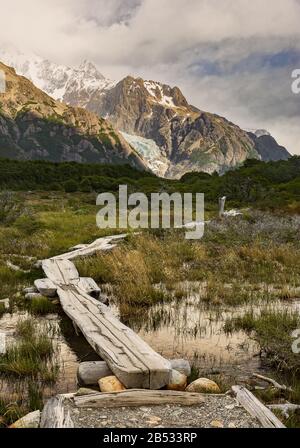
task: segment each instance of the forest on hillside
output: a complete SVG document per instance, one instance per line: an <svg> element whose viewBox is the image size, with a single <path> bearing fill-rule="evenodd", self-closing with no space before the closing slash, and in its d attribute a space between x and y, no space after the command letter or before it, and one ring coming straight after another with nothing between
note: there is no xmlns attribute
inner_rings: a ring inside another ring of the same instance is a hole
<svg viewBox="0 0 300 448"><path fill-rule="evenodd" d="M217 197L226 195L232 205L241 206L257 206L262 208L281 209L288 209L292 212L300 212L300 157L294 156L287 161L263 162L256 160L249 160L242 166L223 175L193 172L186 174L179 180L170 180L157 177L151 173L139 171L127 165L118 165L80 164L75 162L55 163L40 161L20 161L4 159L0 159L0 189L15 191L64 191L68 193L79 192L93 192L100 193L109 191L117 192L120 185L128 185L130 192L138 191L148 194L155 192L180 192L205 193L206 202L215 202Z"/></svg>

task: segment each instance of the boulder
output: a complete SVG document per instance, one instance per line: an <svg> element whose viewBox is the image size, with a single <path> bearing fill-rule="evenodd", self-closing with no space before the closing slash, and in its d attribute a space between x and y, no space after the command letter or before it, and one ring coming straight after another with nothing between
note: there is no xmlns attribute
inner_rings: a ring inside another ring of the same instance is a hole
<svg viewBox="0 0 300 448"><path fill-rule="evenodd" d="M36 298L41 298L41 294L39 293L28 293L25 295L25 299L28 300L32 300Z"/></svg>
<svg viewBox="0 0 300 448"><path fill-rule="evenodd" d="M186 389L187 383L187 376L173 369L171 372L169 384L167 386L167 390L179 391L183 391Z"/></svg>
<svg viewBox="0 0 300 448"><path fill-rule="evenodd" d="M34 285L41 295L50 298L56 297L57 295L57 288L55 284L49 279L47 278L43 278L45 279L38 279L34 281Z"/></svg>
<svg viewBox="0 0 300 448"><path fill-rule="evenodd" d="M113 374L107 365L105 361L95 361L91 362L84 362L80 363L78 369L77 374L78 384L85 386L89 386L98 385L99 379L113 375Z"/></svg>
<svg viewBox="0 0 300 448"><path fill-rule="evenodd" d="M24 294L32 293L36 293L38 292L36 288L34 287L28 287L23 290Z"/></svg>
<svg viewBox="0 0 300 448"><path fill-rule="evenodd" d="M200 393L215 394L219 394L222 392L221 391L218 385L213 381L206 378L200 378L190 384L186 389L187 392Z"/></svg>
<svg viewBox="0 0 300 448"><path fill-rule="evenodd" d="M15 428L13 429L22 428L38 428L40 424L41 412L37 410L26 415L9 426L9 428Z"/></svg>
<svg viewBox="0 0 300 448"><path fill-rule="evenodd" d="M78 396L82 396L91 395L96 393L97 394L98 392L92 389L86 388L79 388L75 395Z"/></svg>
<svg viewBox="0 0 300 448"><path fill-rule="evenodd" d="M191 367L189 361L182 359L173 359L175 360L170 360L171 365L172 369L173 369L181 373L187 377L189 377L191 374Z"/></svg>
<svg viewBox="0 0 300 448"><path fill-rule="evenodd" d="M126 390L125 386L119 381L117 377L113 376L109 376L99 380L98 384L101 392L109 393L112 392L117 392Z"/></svg>

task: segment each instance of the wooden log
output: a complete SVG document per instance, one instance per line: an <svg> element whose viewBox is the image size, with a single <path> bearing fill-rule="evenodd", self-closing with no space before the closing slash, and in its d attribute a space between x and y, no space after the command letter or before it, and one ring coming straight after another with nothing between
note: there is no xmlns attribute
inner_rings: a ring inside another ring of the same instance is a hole
<svg viewBox="0 0 300 448"><path fill-rule="evenodd" d="M39 279L34 281L34 285L41 295L46 296L44 297L52 298L57 296L57 288L55 284L50 279L46 278L44 279Z"/></svg>
<svg viewBox="0 0 300 448"><path fill-rule="evenodd" d="M220 197L219 200L219 217L223 217L225 210L226 197L224 196L225 197Z"/></svg>
<svg viewBox="0 0 300 448"><path fill-rule="evenodd" d="M204 397L200 394L194 393L160 390L160 391L132 389L133 390L128 390L119 392L107 393L101 393L93 395L74 397L74 402L77 407L83 408L100 408L105 407L109 408L116 407L136 407L140 406L163 405L169 404L174 405L188 406L197 405L202 405L205 401Z"/></svg>
<svg viewBox="0 0 300 448"><path fill-rule="evenodd" d="M261 423L264 428L285 428L282 422L262 403L252 394L249 390L242 386L233 386L232 390L236 396L237 401L242 405L251 416L255 418Z"/></svg>
<svg viewBox="0 0 300 448"><path fill-rule="evenodd" d="M159 389L168 384L170 376L171 367L170 362L166 360L149 347L138 335L119 321L104 304L101 304L90 296L80 291L73 284L58 286L58 293L61 304L65 312L78 327L87 340L94 349L107 363L110 369L127 388L137 388Z"/></svg>
<svg viewBox="0 0 300 448"><path fill-rule="evenodd" d="M77 378L80 385L91 386L98 386L98 380L107 376L113 375L113 372L109 368L105 361L93 361L91 362L84 362L80 363L77 372ZM190 376L191 372L191 369L189 361L181 359L175 359L170 361L171 368L174 369L187 376Z"/></svg>
<svg viewBox="0 0 300 448"><path fill-rule="evenodd" d="M108 237L100 238L88 245L84 245L76 249L61 255L52 258L54 259L60 259L71 260L75 258L93 255L99 251L105 251L113 249L118 241L127 237L127 234L123 234L119 235L111 236Z"/></svg>
<svg viewBox="0 0 300 448"><path fill-rule="evenodd" d="M74 424L71 418L69 411L66 411L64 404L64 400L62 396L58 397L55 397L47 401L41 415L41 419L40 428L74 428Z"/></svg>
<svg viewBox="0 0 300 448"><path fill-rule="evenodd" d="M293 413L299 410L300 410L300 405L293 404L289 403L284 403L286 404L282 404L268 405L267 407L272 410L276 410L281 412L284 416L285 418L289 418L291 413Z"/></svg>
<svg viewBox="0 0 300 448"><path fill-rule="evenodd" d="M253 377L254 377L261 380L266 382L272 384L274 388L285 391L293 392L293 389L285 385L282 385L280 384L276 381L271 378L263 376L259 374L255 374L254 372Z"/></svg>
<svg viewBox="0 0 300 448"><path fill-rule="evenodd" d="M56 285L67 285L75 281L79 281L79 274L74 264L66 259L50 259L46 260L43 260L42 264L42 268L48 278Z"/></svg>

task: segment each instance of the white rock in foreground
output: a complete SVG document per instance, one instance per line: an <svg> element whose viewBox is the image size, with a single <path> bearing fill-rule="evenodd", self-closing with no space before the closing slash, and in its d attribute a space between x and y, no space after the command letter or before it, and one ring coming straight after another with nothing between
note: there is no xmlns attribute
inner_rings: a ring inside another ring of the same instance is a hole
<svg viewBox="0 0 300 448"><path fill-rule="evenodd" d="M38 428L40 423L41 412L38 410L28 414L15 422L11 425L10 424L10 428L15 428L13 429L20 428Z"/></svg>

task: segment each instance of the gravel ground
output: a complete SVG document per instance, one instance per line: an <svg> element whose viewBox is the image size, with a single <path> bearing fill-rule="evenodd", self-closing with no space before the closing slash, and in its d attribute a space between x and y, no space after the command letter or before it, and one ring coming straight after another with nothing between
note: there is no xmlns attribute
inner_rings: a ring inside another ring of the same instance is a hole
<svg viewBox="0 0 300 448"><path fill-rule="evenodd" d="M77 428L184 428L254 428L262 426L255 420L241 407L237 403L235 399L229 396L219 396L205 395L205 401L202 405L189 407L175 405L154 406L111 408L76 408L72 401L65 402L65 406L70 410L72 418Z"/></svg>

